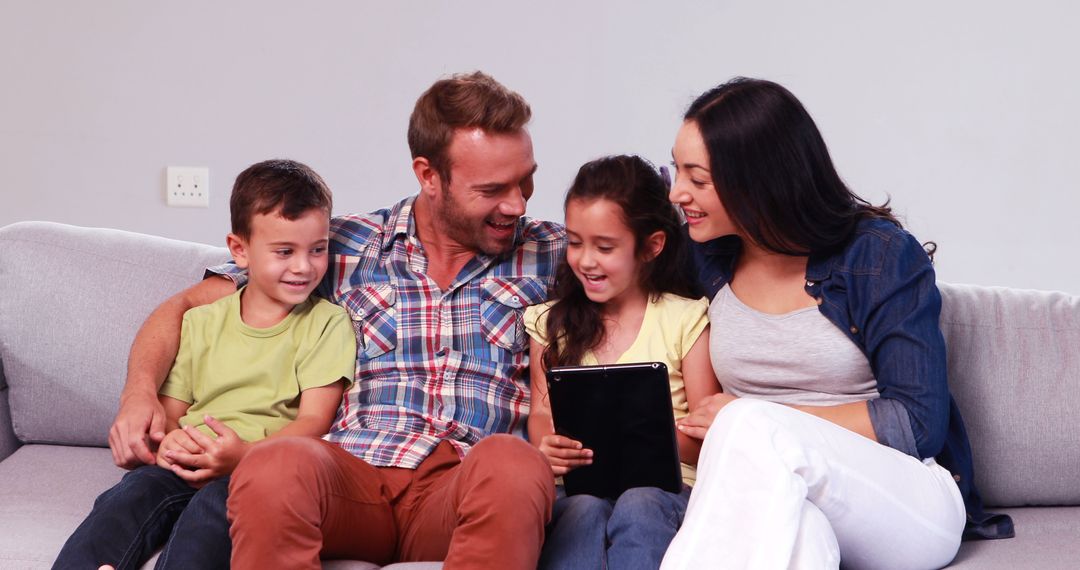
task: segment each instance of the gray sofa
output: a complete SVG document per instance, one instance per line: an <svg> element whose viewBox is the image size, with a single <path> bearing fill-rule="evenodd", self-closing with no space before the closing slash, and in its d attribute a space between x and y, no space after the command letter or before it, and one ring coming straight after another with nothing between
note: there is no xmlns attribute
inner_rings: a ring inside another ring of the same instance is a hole
<svg viewBox="0 0 1080 570"><path fill-rule="evenodd" d="M201 278L204 267L224 261L227 252L221 248L107 229L90 229L43 222L23 222L0 229L0 568L48 568L65 539L90 509L93 499L122 476L105 445L125 374L126 354L139 324L160 301ZM986 502L1015 517L1016 539L965 543L951 568L1075 568L1080 566L1080 298L1058 293L941 284L944 301L942 325L948 345L950 384L966 419L975 458L977 479ZM327 568L375 568L364 562L328 561ZM401 568L440 567L435 563L392 565Z"/></svg>

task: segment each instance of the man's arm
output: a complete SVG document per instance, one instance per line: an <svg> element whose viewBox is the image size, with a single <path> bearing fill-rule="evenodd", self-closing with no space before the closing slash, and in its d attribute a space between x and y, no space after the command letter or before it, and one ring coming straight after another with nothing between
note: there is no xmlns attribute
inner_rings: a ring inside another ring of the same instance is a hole
<svg viewBox="0 0 1080 570"><path fill-rule="evenodd" d="M231 280L221 277L206 279L166 300L148 317L136 335L129 357L126 384L121 394L119 410L110 429L109 442L115 464L128 470L143 464L155 464L155 456L152 450L164 437L165 412L158 400L157 391L167 376L177 353L183 315L190 308L208 304L235 292L236 288Z"/></svg>

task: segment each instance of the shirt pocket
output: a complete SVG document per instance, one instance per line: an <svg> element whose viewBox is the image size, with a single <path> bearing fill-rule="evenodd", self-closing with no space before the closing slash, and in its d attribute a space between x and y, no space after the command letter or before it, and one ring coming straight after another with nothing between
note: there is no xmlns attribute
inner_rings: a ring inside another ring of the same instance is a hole
<svg viewBox="0 0 1080 570"><path fill-rule="evenodd" d="M358 341L358 349L361 353L361 360L365 361L373 359L395 350L397 342L396 299L396 290L391 284L360 287L349 291L344 298L344 305L350 316Z"/></svg>
<svg viewBox="0 0 1080 570"><path fill-rule="evenodd" d="M523 351L528 343L523 320L524 309L531 305L543 302L546 298L546 289L539 279L527 277L504 278L498 277L490 277L481 281L481 327L486 340L492 344L515 353Z"/></svg>

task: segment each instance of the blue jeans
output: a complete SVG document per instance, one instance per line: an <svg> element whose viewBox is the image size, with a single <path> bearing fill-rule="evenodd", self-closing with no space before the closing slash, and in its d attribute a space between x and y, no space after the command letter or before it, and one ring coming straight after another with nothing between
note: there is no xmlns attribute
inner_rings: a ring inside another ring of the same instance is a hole
<svg viewBox="0 0 1080 570"><path fill-rule="evenodd" d="M555 503L539 565L543 570L594 570L604 568L615 570L647 569L657 570L668 546L678 530L684 517L691 489L685 485L681 493L674 494L652 487L633 488L625 492L615 501L587 495L560 497Z"/></svg>
<svg viewBox="0 0 1080 570"><path fill-rule="evenodd" d="M157 569L182 568L228 568L231 548L226 510L228 478L217 479L197 490L168 470L155 466L144 466L127 473L119 483L98 497L90 514L68 539L54 564L53 569L95 569L104 564L111 564L118 570L137 569L150 558L159 546L165 545L156 564Z"/></svg>

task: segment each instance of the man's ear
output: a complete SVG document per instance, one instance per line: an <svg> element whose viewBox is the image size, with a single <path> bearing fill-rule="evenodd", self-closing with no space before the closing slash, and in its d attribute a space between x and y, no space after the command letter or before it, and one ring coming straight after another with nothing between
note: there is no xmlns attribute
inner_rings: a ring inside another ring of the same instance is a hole
<svg viewBox="0 0 1080 570"><path fill-rule="evenodd" d="M233 233L229 233L226 238L227 246L234 261L238 267L247 269L248 265L248 249L246 240Z"/></svg>
<svg viewBox="0 0 1080 570"><path fill-rule="evenodd" d="M441 176L426 157L415 157L412 166L420 187L420 192L432 199L441 190L443 183Z"/></svg>
<svg viewBox="0 0 1080 570"><path fill-rule="evenodd" d="M645 242L645 247L646 261L653 261L662 251L666 244L666 234L662 231L658 230L649 236Z"/></svg>

